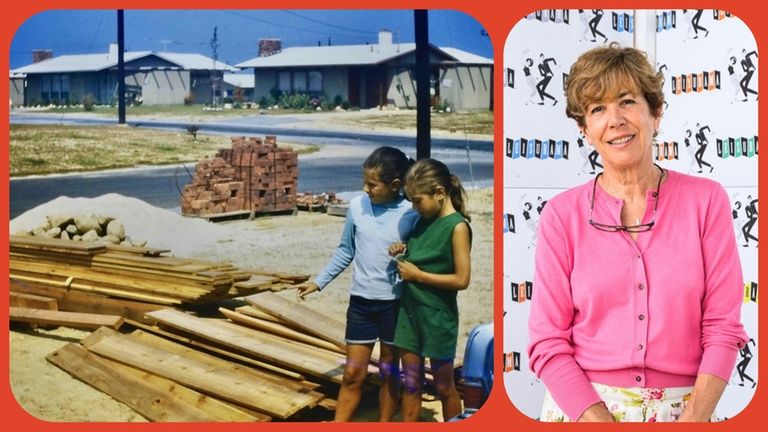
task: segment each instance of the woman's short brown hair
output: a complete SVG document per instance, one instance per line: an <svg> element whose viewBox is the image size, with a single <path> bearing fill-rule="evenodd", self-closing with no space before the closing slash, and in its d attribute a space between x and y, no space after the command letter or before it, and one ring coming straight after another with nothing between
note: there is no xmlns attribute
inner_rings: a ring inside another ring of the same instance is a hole
<svg viewBox="0 0 768 432"><path fill-rule="evenodd" d="M597 102L611 100L626 91L643 95L647 101L652 115L659 116L665 99L662 88L664 78L662 72L657 72L649 62L644 52L630 47L623 48L614 42L608 46L595 48L583 53L571 67L566 84L566 94L567 100L566 115L575 120L580 127L585 127L585 112L588 105Z"/></svg>

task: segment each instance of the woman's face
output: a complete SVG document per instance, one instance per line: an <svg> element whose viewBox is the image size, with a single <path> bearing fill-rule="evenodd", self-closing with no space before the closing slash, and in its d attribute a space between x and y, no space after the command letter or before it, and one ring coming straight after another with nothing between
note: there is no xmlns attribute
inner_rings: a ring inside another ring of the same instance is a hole
<svg viewBox="0 0 768 432"><path fill-rule="evenodd" d="M596 149L606 165L606 168L627 169L639 168L652 161L651 145L654 133L658 128L660 123L660 112L658 117L651 113L648 103L644 96L622 91L615 100L595 102L586 107L585 124L581 130L587 139Z"/></svg>

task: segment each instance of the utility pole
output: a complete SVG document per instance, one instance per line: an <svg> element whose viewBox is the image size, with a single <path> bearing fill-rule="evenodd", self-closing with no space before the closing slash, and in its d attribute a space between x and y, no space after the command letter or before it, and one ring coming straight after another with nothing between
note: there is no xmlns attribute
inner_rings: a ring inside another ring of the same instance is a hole
<svg viewBox="0 0 768 432"><path fill-rule="evenodd" d="M218 106L218 99L216 95L216 83L217 79L216 66L218 55L219 42L217 35L217 27L214 27L213 37L210 42L213 54L213 69L211 77L212 93L212 102L214 106Z"/></svg>
<svg viewBox="0 0 768 432"><path fill-rule="evenodd" d="M125 78L124 55L124 10L118 8L117 13L117 33L118 45L118 71L117 75L118 91L118 124L123 125L126 123L125 90Z"/></svg>
<svg viewBox="0 0 768 432"><path fill-rule="evenodd" d="M430 108L431 104L430 89L429 39L428 36L428 19L427 10L414 10L414 19L416 46L415 57L416 55L416 69L415 73L416 77L417 95L417 159L429 158L431 154L431 140L430 131L431 127Z"/></svg>

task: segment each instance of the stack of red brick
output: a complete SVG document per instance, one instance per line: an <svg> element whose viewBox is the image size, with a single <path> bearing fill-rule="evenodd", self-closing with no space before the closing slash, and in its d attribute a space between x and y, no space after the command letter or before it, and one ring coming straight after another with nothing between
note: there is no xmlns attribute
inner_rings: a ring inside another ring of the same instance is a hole
<svg viewBox="0 0 768 432"><path fill-rule="evenodd" d="M223 213L241 211L266 212L287 210L296 208L296 193L298 178L298 155L293 149L277 147L276 136L266 136L263 142L260 138L232 137L232 148L219 150L215 158L198 161L192 184L186 185L182 194L181 205L182 215L213 215Z"/></svg>

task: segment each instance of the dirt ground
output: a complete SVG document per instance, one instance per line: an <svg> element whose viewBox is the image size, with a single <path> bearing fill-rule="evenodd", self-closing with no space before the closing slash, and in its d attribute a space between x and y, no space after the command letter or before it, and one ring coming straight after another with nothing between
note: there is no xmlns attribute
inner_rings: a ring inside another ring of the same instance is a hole
<svg viewBox="0 0 768 432"><path fill-rule="evenodd" d="M137 240L147 240L152 247L171 248L173 255L231 262L241 268L259 268L288 273L315 275L322 269L337 245L343 226L343 218L320 214L300 213L295 216L276 216L214 224L197 219L184 218L172 212L156 208L135 199L111 194L92 199L60 198L29 211L10 222L10 233L33 228L48 214L77 212L110 215L123 221L128 235ZM10 335L10 380L13 393L21 406L34 416L47 421L92 421L125 422L147 421L137 413L106 395L74 379L45 360L45 356L67 343L86 337L88 332L63 328L52 330L25 330L12 328ZM459 294L460 323L459 348L461 356L468 333L475 325L491 321L493 317L493 195L491 188L469 191L468 208L473 219L472 280L469 288ZM322 292L311 296L305 301L308 306L333 316L344 316L348 300L348 291L351 281L351 271L347 270ZM366 398L355 419L359 421L370 421L376 418L376 398ZM442 421L438 402L425 403L422 415L426 421ZM281 294L295 299L293 290Z"/></svg>

